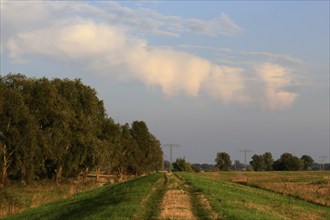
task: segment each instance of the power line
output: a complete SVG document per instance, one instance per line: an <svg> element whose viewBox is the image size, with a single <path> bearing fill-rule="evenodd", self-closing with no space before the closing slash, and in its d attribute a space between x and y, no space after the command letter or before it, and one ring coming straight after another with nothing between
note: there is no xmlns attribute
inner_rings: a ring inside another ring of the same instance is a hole
<svg viewBox="0 0 330 220"><path fill-rule="evenodd" d="M173 147L182 147L178 144L163 144L164 147L169 147L170 149L170 170L172 170L172 161L173 163L172 159L172 155L173 149L172 151Z"/></svg>

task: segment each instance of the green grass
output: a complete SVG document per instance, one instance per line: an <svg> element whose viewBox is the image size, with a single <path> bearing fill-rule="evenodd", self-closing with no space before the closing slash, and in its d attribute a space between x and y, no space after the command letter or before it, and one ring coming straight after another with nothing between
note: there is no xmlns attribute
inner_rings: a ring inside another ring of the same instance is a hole
<svg viewBox="0 0 330 220"><path fill-rule="evenodd" d="M229 181L229 175L234 175L227 173L223 174L228 176L223 179L209 178L207 174L178 173L178 175L182 178L194 188L197 189L203 193L209 201L214 211L218 213L223 219L306 219L330 219L330 208L317 205L288 196L261 189L251 187Z"/></svg>
<svg viewBox="0 0 330 220"><path fill-rule="evenodd" d="M22 213L9 216L3 219L83 219L146 219L146 216L151 216L152 211L149 210L150 205L148 201L149 198L157 200L157 196L153 197L152 190L154 186L164 175L160 173L156 173L148 176L141 177L122 183L114 184L106 186L90 191L78 194L67 199L61 200L44 205L38 208L28 210Z"/></svg>
<svg viewBox="0 0 330 220"><path fill-rule="evenodd" d="M155 219L160 215L161 211L161 203L167 188L166 189L168 179L167 178L164 172L163 175L164 179L162 178L158 179L156 183L154 185L149 196L145 197L145 201L146 202L142 203L144 208L144 212L139 212L132 218L137 219Z"/></svg>
<svg viewBox="0 0 330 220"><path fill-rule="evenodd" d="M298 171L281 171L279 172L275 171L270 172L224 172L210 173L200 174L210 179L227 181L232 182L232 181L236 182L240 181L245 184L251 186L264 189L297 198L317 204L330 207L330 171Z"/></svg>
<svg viewBox="0 0 330 220"><path fill-rule="evenodd" d="M319 187L325 184L324 174L320 173L288 172L279 173L275 172L220 172L200 174L188 173L177 173L168 180L164 173L158 173L134 179L126 182L109 185L92 190L77 194L69 198L60 200L16 214L4 217L4 219L123 219L156 219L160 213L162 200L167 189L180 189L187 190L191 196L193 213L200 219L215 219L215 215L222 219L298 219L330 219L330 208L282 194L266 190L261 187L252 187L248 184L267 184L275 181L295 184L308 182ZM14 208L16 203L30 203L27 195L33 195L34 189L20 199L19 188L11 193L13 189L8 188L0 192L4 201L11 201ZM247 177L246 185L234 182L231 179L242 176ZM44 192L63 194L64 188L53 191L45 187ZM207 199L210 207L206 206L205 200L201 199L201 194Z"/></svg>
<svg viewBox="0 0 330 220"><path fill-rule="evenodd" d="M190 194L191 198L192 211L193 213L198 219L209 220L213 219L213 218L212 214L210 209L209 211L201 199L201 190L198 188L190 184L190 181L188 181L180 175L180 172L175 172L174 175L177 178L185 184L185 185L184 189ZM175 178L173 178L174 180L175 182Z"/></svg>

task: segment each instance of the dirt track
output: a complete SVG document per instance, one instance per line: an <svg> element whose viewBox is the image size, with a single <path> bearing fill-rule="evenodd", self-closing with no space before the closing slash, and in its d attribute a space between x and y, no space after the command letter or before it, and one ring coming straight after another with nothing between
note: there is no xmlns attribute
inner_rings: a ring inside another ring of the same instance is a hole
<svg viewBox="0 0 330 220"><path fill-rule="evenodd" d="M161 213L159 219L186 219L193 220L197 219L192 212L191 199L190 195L189 194L186 189L186 187L183 182L176 177L171 173L167 173L166 175L168 180L168 188L164 196L161 206Z"/></svg>

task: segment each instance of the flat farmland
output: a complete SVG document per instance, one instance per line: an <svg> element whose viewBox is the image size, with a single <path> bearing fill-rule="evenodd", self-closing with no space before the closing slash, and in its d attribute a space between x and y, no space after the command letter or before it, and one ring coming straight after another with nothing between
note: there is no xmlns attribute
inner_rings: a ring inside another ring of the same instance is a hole
<svg viewBox="0 0 330 220"><path fill-rule="evenodd" d="M293 197L311 202L317 204L330 207L330 172L313 172L303 171L299 172L293 171L286 171L277 172L217 172L205 174L200 174L203 176L210 179L235 182L258 188L264 189Z"/></svg>
<svg viewBox="0 0 330 220"><path fill-rule="evenodd" d="M213 173L203 173L199 174L181 173L178 175L198 191L204 194L212 206L212 209L220 215L221 219L330 219L329 195L329 172L217 172Z"/></svg>
<svg viewBox="0 0 330 220"><path fill-rule="evenodd" d="M2 217L6 219L158 219L162 220L167 219L240 219L244 220L249 219L315 219L326 220L330 219L329 195L329 172L230 172L196 173L176 172L174 173L156 173L134 179L121 183L110 184L93 190L77 194L71 197L29 209L23 212Z"/></svg>

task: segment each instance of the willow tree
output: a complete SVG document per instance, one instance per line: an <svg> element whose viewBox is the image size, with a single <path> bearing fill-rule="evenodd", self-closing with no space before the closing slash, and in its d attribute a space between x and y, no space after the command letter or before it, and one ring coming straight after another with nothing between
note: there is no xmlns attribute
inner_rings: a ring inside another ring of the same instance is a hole
<svg viewBox="0 0 330 220"><path fill-rule="evenodd" d="M8 171L11 171L12 175L18 178L22 181L29 182L34 176L35 168L35 160L34 156L37 148L36 141L36 127L33 116L30 112L25 100L28 93L28 83L26 79L23 75L13 75L9 75L1 78L1 88L0 90L2 98L1 102L0 121L0 129L2 148L2 182L5 186L7 182Z"/></svg>

